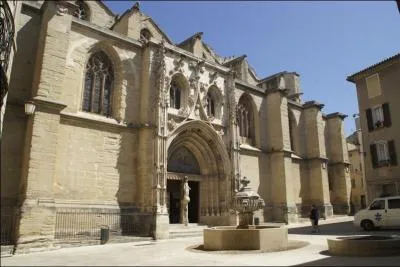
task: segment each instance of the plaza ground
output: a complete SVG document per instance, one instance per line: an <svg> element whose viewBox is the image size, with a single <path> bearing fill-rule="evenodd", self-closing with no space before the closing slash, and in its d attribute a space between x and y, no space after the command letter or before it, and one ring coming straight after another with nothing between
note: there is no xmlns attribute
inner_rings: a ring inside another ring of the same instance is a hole
<svg viewBox="0 0 400 267"><path fill-rule="evenodd" d="M305 241L310 244L300 248L286 251L263 253L255 253L250 251L237 253L231 252L212 252L196 251L190 248L202 244L202 237L195 237L155 241L149 241L68 248L45 252L34 253L1 258L1 266L20 266L45 265L49 266L84 265L108 266L125 265L151 265L155 266L166 265L183 265L187 266L196 265L237 265L244 266L248 265L267 266L291 266L295 265L324 266L399 266L400 256L390 257L345 257L329 256L326 238L338 236L361 235L400 235L400 229L366 232L352 225L353 217L342 217L323 221L320 225L320 233L312 233L309 223L296 224L288 226L289 240Z"/></svg>

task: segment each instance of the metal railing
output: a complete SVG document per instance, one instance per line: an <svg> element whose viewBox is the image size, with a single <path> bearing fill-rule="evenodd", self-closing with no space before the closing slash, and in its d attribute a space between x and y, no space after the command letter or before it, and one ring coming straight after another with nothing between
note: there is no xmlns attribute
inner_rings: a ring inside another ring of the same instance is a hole
<svg viewBox="0 0 400 267"><path fill-rule="evenodd" d="M16 221L17 209L13 207L1 207L1 223L0 227L1 229L0 240L0 244L3 245L13 245L15 242L15 234Z"/></svg>
<svg viewBox="0 0 400 267"><path fill-rule="evenodd" d="M13 15L11 11L8 3L4 0L0 0L0 59L1 65L7 74L9 58L14 39L15 30L14 21Z"/></svg>
<svg viewBox="0 0 400 267"><path fill-rule="evenodd" d="M56 214L56 220L55 239L62 240L92 240L100 238L101 230L103 228L109 228L112 235L134 235L135 231L135 228L133 224L134 220L134 213L130 212L117 210L97 209L61 208L58 208Z"/></svg>

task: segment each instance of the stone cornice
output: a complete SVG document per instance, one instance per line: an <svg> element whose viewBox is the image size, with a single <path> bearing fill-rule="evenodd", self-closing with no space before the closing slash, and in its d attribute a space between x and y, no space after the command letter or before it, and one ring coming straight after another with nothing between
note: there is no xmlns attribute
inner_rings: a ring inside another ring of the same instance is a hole
<svg viewBox="0 0 400 267"><path fill-rule="evenodd" d="M61 112L61 118L63 119L75 121L81 121L85 123L92 123L113 128L126 130L131 131L135 131L139 129L144 129L148 128L152 129L156 127L155 126L150 124L132 124L118 123L115 119L103 117L99 115L82 112L74 113L63 111L65 112Z"/></svg>
<svg viewBox="0 0 400 267"><path fill-rule="evenodd" d="M342 161L337 161L335 162L328 162L328 165L338 165L342 164L348 166L352 164L350 162Z"/></svg>
<svg viewBox="0 0 400 267"><path fill-rule="evenodd" d="M288 106L295 106L297 108L302 109L304 108L302 103L298 103L290 99L288 99Z"/></svg>
<svg viewBox="0 0 400 267"><path fill-rule="evenodd" d="M336 112L328 114L324 117L327 119L335 118L338 117L342 120L343 120L347 117L348 117L347 115L339 112Z"/></svg>
<svg viewBox="0 0 400 267"><path fill-rule="evenodd" d="M66 107L67 105L61 102L60 102L39 96L37 96L33 98L33 100L34 104L39 107L44 107L58 111L60 111Z"/></svg>
<svg viewBox="0 0 400 267"><path fill-rule="evenodd" d="M225 67L218 64L202 58L198 57L191 53L181 48L174 45L168 44L170 43L165 43L165 49L169 51L186 57L190 59L198 62L203 61L205 65L206 66L210 68L215 69L228 75L231 70L230 68ZM150 41L149 44L152 45L160 45L160 43L155 43L157 42Z"/></svg>
<svg viewBox="0 0 400 267"><path fill-rule="evenodd" d="M319 101L311 100L313 101L308 101L303 104L303 108L310 108L315 107L319 109L320 111L324 106L324 104L317 102Z"/></svg>
<svg viewBox="0 0 400 267"><path fill-rule="evenodd" d="M278 92L282 94L283 96L287 96L289 92L289 89L285 89L276 88L272 89L269 89L265 91L266 94L270 94Z"/></svg>
<svg viewBox="0 0 400 267"><path fill-rule="evenodd" d="M115 40L131 45L141 48L143 45L142 43L134 39L130 38L111 30L104 28L101 27L86 21L78 19L79 18L72 17L72 26L78 28L88 29L95 32L96 33Z"/></svg>
<svg viewBox="0 0 400 267"><path fill-rule="evenodd" d="M254 92L261 94L265 94L265 90L256 86L249 84L241 80L237 79L234 80L235 84L238 84L244 87L246 87L246 89L249 89Z"/></svg>

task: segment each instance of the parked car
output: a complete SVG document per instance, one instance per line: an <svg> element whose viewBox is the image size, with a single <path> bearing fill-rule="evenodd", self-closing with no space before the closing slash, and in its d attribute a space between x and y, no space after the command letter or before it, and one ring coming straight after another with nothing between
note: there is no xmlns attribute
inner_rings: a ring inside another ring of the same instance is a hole
<svg viewBox="0 0 400 267"><path fill-rule="evenodd" d="M370 205L365 209L358 211L354 216L354 226L361 227L367 231L369 231L378 228L384 228L389 227L400 228L400 196L394 196L392 197L383 197L374 199Z"/></svg>

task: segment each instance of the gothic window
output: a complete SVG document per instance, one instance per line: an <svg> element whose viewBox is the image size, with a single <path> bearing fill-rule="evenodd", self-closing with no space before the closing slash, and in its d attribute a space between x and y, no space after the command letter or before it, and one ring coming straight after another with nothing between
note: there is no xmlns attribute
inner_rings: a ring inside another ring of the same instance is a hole
<svg viewBox="0 0 400 267"><path fill-rule="evenodd" d="M104 52L100 51L95 53L90 57L86 67L86 68L83 99L82 110L88 112L97 113L108 117L111 115L111 111L112 89L114 76L113 75L113 70L111 62L107 55Z"/></svg>
<svg viewBox="0 0 400 267"><path fill-rule="evenodd" d="M299 154L299 150L298 133L298 128L295 116L294 117L293 111L289 109L288 112L289 130L289 134L291 149L294 153Z"/></svg>
<svg viewBox="0 0 400 267"><path fill-rule="evenodd" d="M237 116L239 127L239 134L240 136L245 138L245 142L252 142L254 137L254 120L252 108L251 101L247 95L245 95L240 98L238 105Z"/></svg>
<svg viewBox="0 0 400 267"><path fill-rule="evenodd" d="M174 79L171 83L170 90L170 107L177 109L180 109L181 105L181 89L177 82Z"/></svg>
<svg viewBox="0 0 400 267"><path fill-rule="evenodd" d="M215 101L213 97L209 91L207 94L206 102L207 101L206 103L207 107L207 114L210 118L211 116L215 117Z"/></svg>
<svg viewBox="0 0 400 267"><path fill-rule="evenodd" d="M150 39L152 36L151 32L146 28L143 28L140 32L140 39L149 40L150 40Z"/></svg>
<svg viewBox="0 0 400 267"><path fill-rule="evenodd" d="M88 8L86 4L85 4L83 0L77 0L79 1L75 1L75 3L77 6L77 7L73 13L73 16L79 19L86 20L88 20Z"/></svg>

